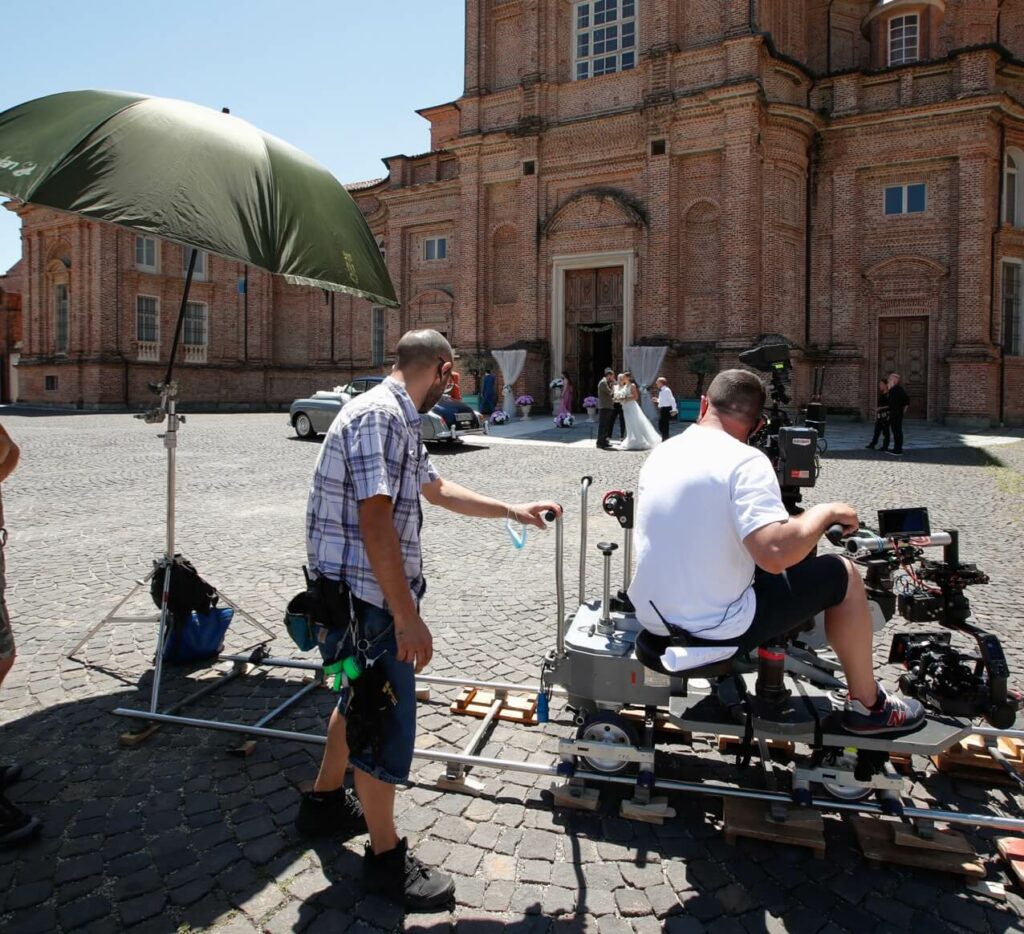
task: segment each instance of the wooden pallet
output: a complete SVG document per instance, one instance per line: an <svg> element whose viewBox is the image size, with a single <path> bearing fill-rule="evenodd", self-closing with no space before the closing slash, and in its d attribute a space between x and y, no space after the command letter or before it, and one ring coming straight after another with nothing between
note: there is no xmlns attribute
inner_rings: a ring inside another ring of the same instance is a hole
<svg viewBox="0 0 1024 934"><path fill-rule="evenodd" d="M488 714L492 706L498 699L494 691L472 688L464 688L450 707L452 714L466 715L483 719ZM531 726L537 725L536 705L536 697L517 697L507 696L502 699L502 705L494 719Z"/></svg>
<svg viewBox="0 0 1024 934"><path fill-rule="evenodd" d="M865 858L872 863L890 863L962 875L977 880L984 879L987 874L984 864L964 835L956 831L936 829L932 839L918 837L899 820L855 815L850 820Z"/></svg>
<svg viewBox="0 0 1024 934"><path fill-rule="evenodd" d="M1024 885L1024 839L1017 837L999 837L996 841L998 851L1006 863L1013 877L1019 885Z"/></svg>
<svg viewBox="0 0 1024 934"><path fill-rule="evenodd" d="M931 757L931 760L938 770L955 778L1010 785L1015 784L1012 778L1006 774L1002 766L988 752L985 739L972 734L945 752ZM1024 743L1016 739L1001 737L997 739L997 749L1006 757L1018 775L1024 776Z"/></svg>
<svg viewBox="0 0 1024 934"><path fill-rule="evenodd" d="M726 798L724 802L724 823L723 830L726 842L734 846L738 837L742 837L803 847L812 850L816 858L823 859L825 850L824 825L821 813L813 809L787 806L787 820L779 821L772 818L770 804L754 799Z"/></svg>
<svg viewBox="0 0 1024 934"><path fill-rule="evenodd" d="M683 745L692 745L692 733L682 728L660 713L654 720L654 732L667 736L671 736L673 742ZM645 711L637 708L623 708L619 713L623 718L636 726L639 732L642 732L646 717Z"/></svg>
<svg viewBox="0 0 1024 934"><path fill-rule="evenodd" d="M735 752L736 747L741 744L741 739L737 737L720 735L717 740L717 746L719 754L723 754ZM766 742L771 752L780 752L790 757L794 755L795 747L794 742L782 740L770 739ZM751 745L756 755L760 746L755 739Z"/></svg>

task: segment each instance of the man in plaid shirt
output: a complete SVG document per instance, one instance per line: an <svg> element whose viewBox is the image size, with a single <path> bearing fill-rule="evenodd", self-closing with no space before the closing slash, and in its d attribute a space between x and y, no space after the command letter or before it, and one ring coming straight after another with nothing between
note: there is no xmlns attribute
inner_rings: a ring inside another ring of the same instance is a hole
<svg viewBox="0 0 1024 934"><path fill-rule="evenodd" d="M369 891L400 899L412 911L449 905L455 885L449 875L423 865L397 835L394 820L394 785L408 781L415 740L415 675L430 662L433 650L431 632L418 610L426 585L422 571L420 493L431 503L468 516L505 519L544 528L543 513L560 509L555 503L505 504L441 478L431 463L420 435L420 413L429 412L449 386L454 354L447 340L434 330L409 331L399 342L393 374L376 387L346 404L328 431L317 462L307 508L307 551L309 566L337 608L329 643L321 647L327 662L355 655L365 670L351 687L344 688L330 721L325 752L313 790L303 796L297 820L298 830L309 835L350 835L368 828L370 839L364 858L364 880ZM377 715L353 728L363 716L344 716L369 693ZM343 786L347 763L354 765L357 800ZM344 591L349 592L354 627L349 627Z"/></svg>

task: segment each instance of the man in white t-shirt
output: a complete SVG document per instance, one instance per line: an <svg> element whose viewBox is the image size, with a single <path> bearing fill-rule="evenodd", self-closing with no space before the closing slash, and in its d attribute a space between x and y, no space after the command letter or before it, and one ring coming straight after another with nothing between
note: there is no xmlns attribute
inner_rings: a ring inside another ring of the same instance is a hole
<svg viewBox="0 0 1024 934"><path fill-rule="evenodd" d="M753 372L733 368L717 375L702 400L698 424L651 452L640 473L636 524L637 568L628 593L641 624L669 647L674 633L686 648L671 653L685 670L758 647L779 638L819 612L825 611L826 633L843 666L851 695L844 712L845 729L864 734L908 732L923 724L924 712L919 702L889 694L874 680L872 656L873 630L863 582L853 563L836 555L809 557L826 529L837 523L849 534L858 528L857 513L844 503L819 504L792 518L784 508L776 475L766 455L746 442L760 427L766 392L760 378Z"/></svg>

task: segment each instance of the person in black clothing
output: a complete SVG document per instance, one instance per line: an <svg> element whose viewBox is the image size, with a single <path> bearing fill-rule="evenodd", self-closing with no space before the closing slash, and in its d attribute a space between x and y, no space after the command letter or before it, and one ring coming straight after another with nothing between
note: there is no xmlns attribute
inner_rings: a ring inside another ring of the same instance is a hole
<svg viewBox="0 0 1024 934"><path fill-rule="evenodd" d="M905 412L910 402L910 398L901 383L901 378L899 373L894 372L889 375L888 384L889 390L888 395L889 417L893 440L893 448L889 453L893 456L903 456L903 420Z"/></svg>
<svg viewBox="0 0 1024 934"><path fill-rule="evenodd" d="M870 450L875 448L881 435L883 439L882 452L889 449L890 437L889 405L888 398L888 379L881 379L878 386L876 414L873 436L871 442L865 446Z"/></svg>

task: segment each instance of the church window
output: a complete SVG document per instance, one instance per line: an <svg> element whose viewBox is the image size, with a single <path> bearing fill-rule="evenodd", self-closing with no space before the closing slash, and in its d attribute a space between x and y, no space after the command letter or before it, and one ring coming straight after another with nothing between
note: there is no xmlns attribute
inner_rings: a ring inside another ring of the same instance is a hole
<svg viewBox="0 0 1024 934"><path fill-rule="evenodd" d="M157 239L137 234L136 238L136 266L140 271L157 272L159 255Z"/></svg>
<svg viewBox="0 0 1024 934"><path fill-rule="evenodd" d="M585 0L575 5L574 55L575 79L580 80L634 68L636 63L636 0Z"/></svg>
<svg viewBox="0 0 1024 934"><path fill-rule="evenodd" d="M1003 222L1008 225L1016 227L1024 227L1024 180L1021 175L1024 171L1024 154L1017 150L1007 150L1004 168L1004 189Z"/></svg>
<svg viewBox="0 0 1024 934"><path fill-rule="evenodd" d="M183 327L184 331L183 338L184 344L191 347L206 347L208 343L208 311L206 303L187 302Z"/></svg>
<svg viewBox="0 0 1024 934"><path fill-rule="evenodd" d="M1007 261L1003 263L1002 291L1003 313L1003 348L1006 355L1024 356L1024 304L1022 304L1022 265L1018 262Z"/></svg>
<svg viewBox="0 0 1024 934"><path fill-rule="evenodd" d="M69 314L68 291L67 284L55 284L54 291L55 337L55 353L60 354L67 354L69 347Z"/></svg>
<svg viewBox="0 0 1024 934"><path fill-rule="evenodd" d="M897 215L919 213L925 212L927 207L927 186L923 183L916 184L891 186L885 188L884 197L884 214L889 215Z"/></svg>
<svg viewBox="0 0 1024 934"><path fill-rule="evenodd" d="M447 259L447 238L443 237L436 237L424 239L424 246L423 257L425 261L435 261Z"/></svg>
<svg viewBox="0 0 1024 934"><path fill-rule="evenodd" d="M381 306L372 306L371 335L371 362L373 366L381 366L384 362L385 336L385 308Z"/></svg>
<svg viewBox="0 0 1024 934"><path fill-rule="evenodd" d="M139 295L137 299L136 311L137 339L140 343L158 343L159 336L158 300L154 297Z"/></svg>
<svg viewBox="0 0 1024 934"><path fill-rule="evenodd" d="M889 22L889 66L895 66L919 61L919 18L916 13L902 16L895 16Z"/></svg>
<svg viewBox="0 0 1024 934"><path fill-rule="evenodd" d="M197 250L196 261L193 272L193 279L196 281L203 281L206 277L207 255L205 251ZM183 260L182 271L183 275L187 276L188 269L192 248L187 246L182 248Z"/></svg>

